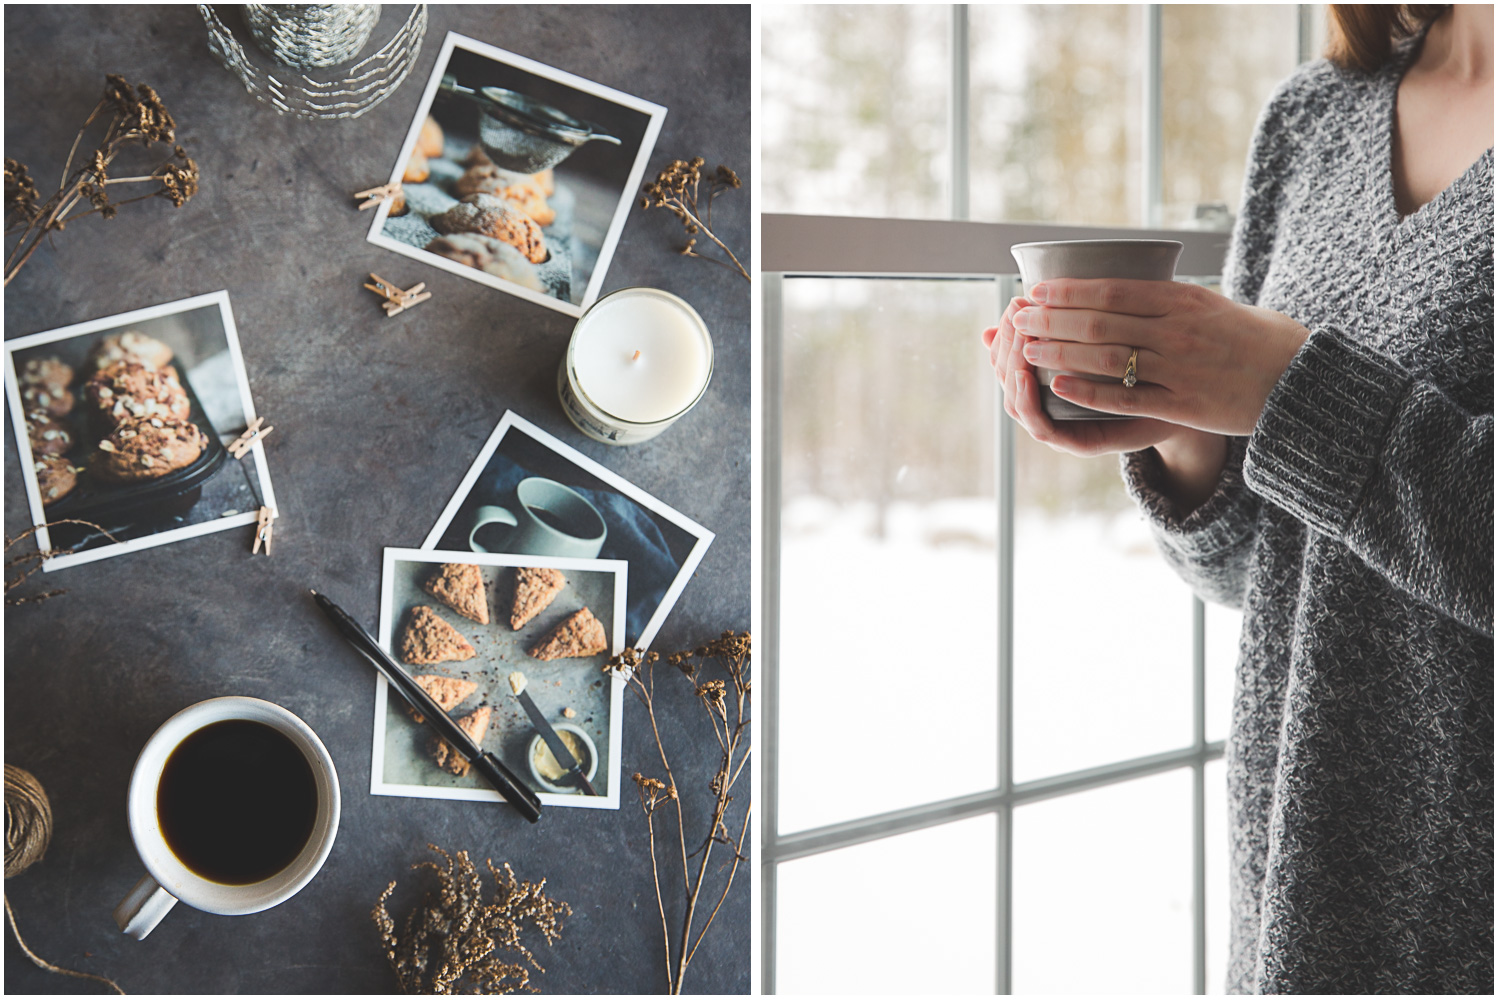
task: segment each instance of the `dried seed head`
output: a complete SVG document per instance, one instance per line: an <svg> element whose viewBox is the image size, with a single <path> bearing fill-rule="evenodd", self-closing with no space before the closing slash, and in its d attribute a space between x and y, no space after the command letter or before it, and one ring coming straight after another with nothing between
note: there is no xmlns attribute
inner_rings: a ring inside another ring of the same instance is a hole
<svg viewBox="0 0 1499 1000"><path fill-rule="evenodd" d="M8 158L4 160L4 190L7 215L15 214L28 222L36 218L39 212L39 193L25 165L14 159Z"/></svg>

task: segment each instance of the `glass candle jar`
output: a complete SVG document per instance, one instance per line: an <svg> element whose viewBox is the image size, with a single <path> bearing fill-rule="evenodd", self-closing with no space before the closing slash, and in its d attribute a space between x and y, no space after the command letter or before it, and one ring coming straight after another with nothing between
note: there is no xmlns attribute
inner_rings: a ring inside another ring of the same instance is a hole
<svg viewBox="0 0 1499 1000"><path fill-rule="evenodd" d="M666 291L636 287L617 290L597 300L577 321L558 373L558 394L564 410L574 425L590 438L613 445L640 443L658 435L694 406L705 392L712 374L713 349L708 330L697 312L684 300Z"/></svg>

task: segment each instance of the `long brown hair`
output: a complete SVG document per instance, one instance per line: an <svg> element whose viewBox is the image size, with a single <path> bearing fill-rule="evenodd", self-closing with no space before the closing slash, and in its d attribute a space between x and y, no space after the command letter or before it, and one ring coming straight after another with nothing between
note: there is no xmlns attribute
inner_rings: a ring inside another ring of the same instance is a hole
<svg viewBox="0 0 1499 1000"><path fill-rule="evenodd" d="M1340 68L1371 72L1382 66L1390 57L1394 43L1417 34L1450 8L1451 4L1329 4L1328 41L1325 56Z"/></svg>

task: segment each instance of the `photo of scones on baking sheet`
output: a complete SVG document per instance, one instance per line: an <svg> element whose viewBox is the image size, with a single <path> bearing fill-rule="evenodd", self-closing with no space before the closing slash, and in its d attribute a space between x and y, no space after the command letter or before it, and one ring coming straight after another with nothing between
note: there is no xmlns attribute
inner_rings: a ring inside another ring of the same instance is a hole
<svg viewBox="0 0 1499 1000"><path fill-rule="evenodd" d="M606 671L610 656L625 649L628 563L618 560L386 549L381 590L380 640L444 713L544 799L582 808L618 808L620 790L618 766L624 680ZM377 794L498 801L496 793L403 699L380 681L377 686L371 789ZM516 697L510 678L524 674L526 692L549 724L581 728L598 758L592 782L599 797L557 792L557 785L532 772L537 728Z"/></svg>
<svg viewBox="0 0 1499 1000"><path fill-rule="evenodd" d="M144 547L255 523L261 505L275 506L269 478L257 449L236 462L227 449L249 424L249 385L226 292L216 292L7 341L7 395L17 440L23 450L23 476L39 545L52 551L71 550L44 560L48 570Z"/></svg>
<svg viewBox="0 0 1499 1000"><path fill-rule="evenodd" d="M369 241L576 316L597 297L623 223L640 190L646 166L666 108L464 36L449 33L436 62L429 95L419 107L391 180L401 183L400 201L380 208L368 237Z"/></svg>

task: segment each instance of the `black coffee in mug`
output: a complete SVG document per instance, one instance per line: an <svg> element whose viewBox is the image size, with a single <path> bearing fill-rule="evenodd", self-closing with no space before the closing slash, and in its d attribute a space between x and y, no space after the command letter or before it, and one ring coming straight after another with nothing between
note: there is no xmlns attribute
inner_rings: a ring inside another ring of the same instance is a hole
<svg viewBox="0 0 1499 1000"><path fill-rule="evenodd" d="M303 753L286 735L264 723L242 719L232 719L209 724L185 737L167 759L157 789L157 818L164 840L180 861L199 876L224 885L247 885L272 877L292 863L309 841L318 812L318 795L313 769Z"/></svg>
<svg viewBox="0 0 1499 1000"><path fill-rule="evenodd" d="M562 516L542 507L528 505L527 510L542 523L555 530L570 535L576 535L577 533Z"/></svg>

